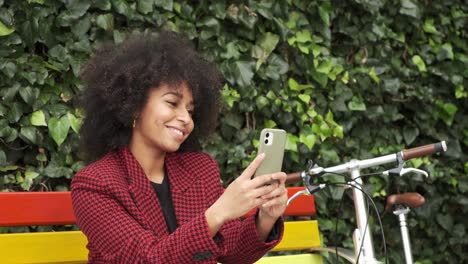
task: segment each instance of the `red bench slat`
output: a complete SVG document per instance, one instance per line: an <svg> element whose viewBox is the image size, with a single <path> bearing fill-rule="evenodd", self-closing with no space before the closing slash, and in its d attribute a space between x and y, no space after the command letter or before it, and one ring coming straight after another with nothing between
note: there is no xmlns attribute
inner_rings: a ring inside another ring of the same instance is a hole
<svg viewBox="0 0 468 264"><path fill-rule="evenodd" d="M70 192L4 192L0 194L0 226L18 226L41 225L52 225L75 224L76 220L73 210L72 205ZM286 209L284 216L311 216L316 214L315 204L313 195L306 196L302 195L295 199ZM300 191L305 187L288 187L288 198ZM250 215L254 213L255 209L246 214Z"/></svg>
<svg viewBox="0 0 468 264"><path fill-rule="evenodd" d="M0 192L0 226L18 226L41 225L52 225L75 224L76 221L72 206L71 197L70 192Z"/></svg>

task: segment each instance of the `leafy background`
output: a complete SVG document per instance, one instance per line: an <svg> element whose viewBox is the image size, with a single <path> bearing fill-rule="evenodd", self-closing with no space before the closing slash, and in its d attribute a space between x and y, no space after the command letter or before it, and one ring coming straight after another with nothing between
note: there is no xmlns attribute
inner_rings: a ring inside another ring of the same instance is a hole
<svg viewBox="0 0 468 264"><path fill-rule="evenodd" d="M77 158L78 132L83 115L76 103L82 88L78 76L80 67L103 41L121 42L129 32L163 28L185 32L201 53L218 64L227 81L223 89L224 104L217 134L204 146L218 161L226 184L241 171L255 155L259 131L264 127L278 127L288 130L287 151L283 168L288 172L303 170L309 158L322 166L331 166L356 158L363 159L441 140L447 140L449 151L443 156L414 159L409 165L427 170L431 176L429 180L411 176L398 179L376 176L365 179L367 189L382 212L386 194L398 191L418 191L426 196L427 204L409 214L414 258L420 263L466 263L468 258L465 253L468 243L466 216L468 212L468 121L468 47L467 43L468 7L462 0L431 1L399 0L301 1L293 0L230 1L114 0L44 0L10 1L0 0L0 190L5 191L25 191L68 190L71 177L85 164ZM317 194L318 219L324 242L331 247L335 242L347 247L352 245L351 234L355 223L350 192L337 187L330 187ZM390 263L403 263L397 220L390 213L383 217ZM379 230L373 217L376 244ZM343 181L343 177L331 177L331 181ZM381 257L381 245L377 245L376 252Z"/></svg>

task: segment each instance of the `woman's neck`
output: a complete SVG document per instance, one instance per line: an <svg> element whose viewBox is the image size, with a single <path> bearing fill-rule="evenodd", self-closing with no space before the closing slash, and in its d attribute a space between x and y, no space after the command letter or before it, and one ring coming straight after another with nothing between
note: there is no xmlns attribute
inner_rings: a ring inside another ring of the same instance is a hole
<svg viewBox="0 0 468 264"><path fill-rule="evenodd" d="M134 141L131 141L129 145L129 149L141 166L144 172L150 181L157 183L162 183L164 176L164 163L166 152L162 151L149 147L143 144L138 144Z"/></svg>

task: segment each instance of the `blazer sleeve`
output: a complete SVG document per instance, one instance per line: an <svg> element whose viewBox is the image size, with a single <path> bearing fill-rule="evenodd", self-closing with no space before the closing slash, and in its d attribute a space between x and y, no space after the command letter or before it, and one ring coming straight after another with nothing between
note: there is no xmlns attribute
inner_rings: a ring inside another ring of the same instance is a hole
<svg viewBox="0 0 468 264"><path fill-rule="evenodd" d="M224 224L217 235L218 244L221 250L218 261L222 263L253 263L259 259L280 242L282 238L284 225L283 218L280 217L273 228L279 230L279 236L275 240L264 242L261 239L256 227L256 219L258 215L258 209L257 213L244 219L238 219L230 221ZM207 184L213 188L207 188L209 200L213 203L221 196L224 190L220 182L220 177L219 168L216 162L210 156L210 163L212 184Z"/></svg>
<svg viewBox="0 0 468 264"><path fill-rule="evenodd" d="M151 231L141 225L131 216L127 210L113 194L109 193L108 188L97 180L90 182L89 178L78 175L73 179L72 190L72 199L78 225L89 240L90 260L94 263L212 263L221 253L220 249L211 236L204 212L180 227L174 232L168 236L158 237Z"/></svg>

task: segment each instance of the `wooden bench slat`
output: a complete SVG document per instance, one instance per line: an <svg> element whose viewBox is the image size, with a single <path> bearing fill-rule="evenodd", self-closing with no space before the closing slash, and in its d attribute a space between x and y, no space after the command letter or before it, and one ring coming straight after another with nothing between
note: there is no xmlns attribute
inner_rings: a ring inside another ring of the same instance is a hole
<svg viewBox="0 0 468 264"><path fill-rule="evenodd" d="M74 224L76 220L73 210L72 205L70 192L2 192L0 195L0 226L18 226L41 225L53 225Z"/></svg>
<svg viewBox="0 0 468 264"><path fill-rule="evenodd" d="M322 264L323 262L322 256L318 254L293 254L295 255L275 256L270 256L261 258L260 260L255 263L257 264L289 264L287 263L296 264Z"/></svg>
<svg viewBox="0 0 468 264"><path fill-rule="evenodd" d="M316 220L310 220L306 221L289 221L285 222L284 232L282 241L274 248L273 247L272 251L279 251L300 250L307 249L320 246L320 237L318 228L318 224Z"/></svg>
<svg viewBox="0 0 468 264"><path fill-rule="evenodd" d="M0 257L2 263L86 263L88 252L86 248L87 240L84 234L80 231L65 231L61 232L49 232L27 233L0 234Z"/></svg>

